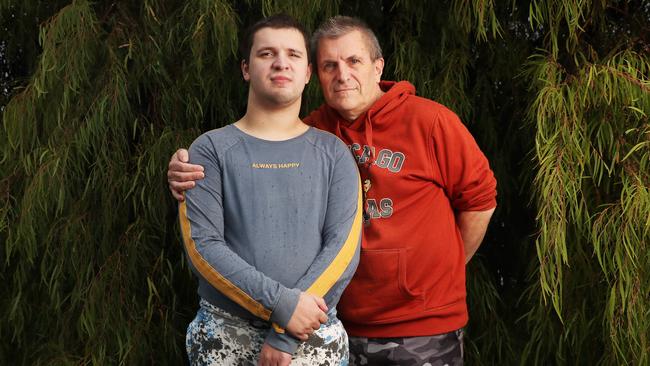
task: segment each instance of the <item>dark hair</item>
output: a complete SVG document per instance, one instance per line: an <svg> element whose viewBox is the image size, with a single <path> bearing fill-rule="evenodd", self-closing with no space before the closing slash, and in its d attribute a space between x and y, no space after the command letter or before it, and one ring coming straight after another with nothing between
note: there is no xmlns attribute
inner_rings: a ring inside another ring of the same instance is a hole
<svg viewBox="0 0 650 366"><path fill-rule="evenodd" d="M310 53L309 40L309 36L303 25L294 18L286 14L282 13L267 17L255 23L246 29L244 35L241 39L240 46L240 51L241 57L244 62L248 63L254 39L256 32L263 28L282 29L294 29L298 31L302 34L305 44L306 54L309 62Z"/></svg>
<svg viewBox="0 0 650 366"><path fill-rule="evenodd" d="M382 58L382 51L377 38L375 34L362 19L339 15L330 18L324 21L313 34L311 40L312 56L315 60L319 43L322 38L331 39L336 39L354 31L360 31L365 38L369 48L370 56L373 61Z"/></svg>

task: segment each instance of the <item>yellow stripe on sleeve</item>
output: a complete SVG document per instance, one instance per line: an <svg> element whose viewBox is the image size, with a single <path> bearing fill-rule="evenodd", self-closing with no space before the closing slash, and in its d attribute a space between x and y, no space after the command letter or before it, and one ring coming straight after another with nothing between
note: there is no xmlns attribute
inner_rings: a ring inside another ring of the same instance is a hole
<svg viewBox="0 0 650 366"><path fill-rule="evenodd" d="M359 235L361 230L362 220L362 214L363 210L362 205L361 182L359 177L357 211L351 228L344 244L338 254L330 264L316 280L305 292L322 297L326 294L341 276L344 272L352 259L359 244Z"/></svg>
<svg viewBox="0 0 650 366"><path fill-rule="evenodd" d="M193 265L206 280L220 292L256 316L264 320L268 321L271 315L271 311L255 300L223 276L202 257L196 248L196 245L191 235L191 229L189 220L187 216L187 211L186 202L184 201L179 204L179 217L183 241L190 259Z"/></svg>

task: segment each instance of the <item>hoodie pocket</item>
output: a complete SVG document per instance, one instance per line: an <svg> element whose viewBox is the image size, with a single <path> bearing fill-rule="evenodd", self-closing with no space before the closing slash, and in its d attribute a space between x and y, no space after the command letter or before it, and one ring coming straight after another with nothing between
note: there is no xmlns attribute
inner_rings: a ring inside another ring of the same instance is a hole
<svg viewBox="0 0 650 366"><path fill-rule="evenodd" d="M376 320L387 319L400 316L408 312L406 307L412 310L413 306L422 305L422 293L414 290L409 287L406 280L406 272L408 267L407 256L408 247L395 249L361 250L360 262L353 279L348 286L339 304L339 308L347 318L354 317L362 317L366 320Z"/></svg>

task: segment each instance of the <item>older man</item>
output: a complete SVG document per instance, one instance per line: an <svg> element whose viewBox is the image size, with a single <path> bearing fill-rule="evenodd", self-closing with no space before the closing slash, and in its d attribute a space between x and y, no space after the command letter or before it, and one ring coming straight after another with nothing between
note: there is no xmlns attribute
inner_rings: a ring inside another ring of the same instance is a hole
<svg viewBox="0 0 650 366"><path fill-rule="evenodd" d="M326 103L308 116L304 122L336 134L347 143L359 166L365 195L363 240L359 267L339 303L339 313L349 336L351 365L438 364L462 365L462 329L468 321L465 284L465 266L480 245L496 203L496 182L487 160L467 130L454 113L436 102L415 96L415 88L410 83L381 81L384 61L376 36L361 20L339 15L324 22L312 37L312 49L316 51L317 71ZM184 164L184 151L179 149L170 163L168 175L172 193L178 198L179 192L193 185L189 180L200 178L199 167Z"/></svg>

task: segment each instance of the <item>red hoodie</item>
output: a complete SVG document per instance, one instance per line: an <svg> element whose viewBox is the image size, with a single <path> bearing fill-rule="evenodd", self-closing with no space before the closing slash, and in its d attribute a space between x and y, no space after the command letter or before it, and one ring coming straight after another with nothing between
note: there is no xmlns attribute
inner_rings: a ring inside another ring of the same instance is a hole
<svg viewBox="0 0 650 366"><path fill-rule="evenodd" d="M453 112L438 103L416 96L414 86L405 81L396 83L382 81L380 86L386 93L366 112L350 123L325 104L307 117L306 122L335 134L348 144L359 165L365 196L365 219L360 264L338 305L339 316L351 336L374 337L402 337L435 335L459 329L467 323L464 245L454 217L459 211L486 211L496 206L496 182L487 160L468 131Z"/></svg>

